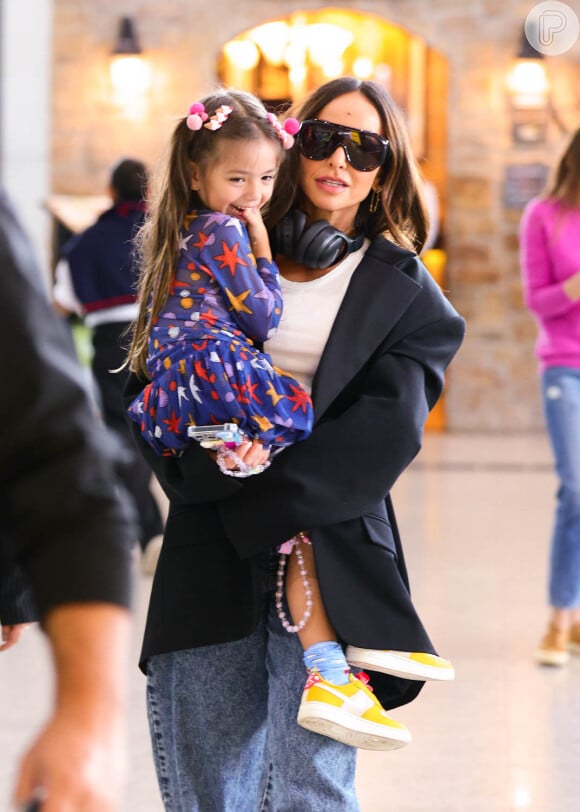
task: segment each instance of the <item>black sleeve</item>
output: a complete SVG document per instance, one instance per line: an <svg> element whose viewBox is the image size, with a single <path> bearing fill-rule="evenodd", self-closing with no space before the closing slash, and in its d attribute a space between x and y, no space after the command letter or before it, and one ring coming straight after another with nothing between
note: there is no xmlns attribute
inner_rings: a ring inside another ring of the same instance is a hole
<svg viewBox="0 0 580 812"><path fill-rule="evenodd" d="M13 546L8 541L4 535L0 533L0 625L11 625L38 620L38 614L33 599L30 584L22 568L15 559Z"/></svg>
<svg viewBox="0 0 580 812"><path fill-rule="evenodd" d="M4 310L0 324L0 351L2 355L3 393L0 403L0 522L15 546L16 555L30 580L36 604L41 615L58 603L102 601L128 606L130 598L130 545L136 530L116 492L115 451L109 437L96 416L89 396L80 382L82 377L67 329L51 307L28 240L17 221L4 194L0 193L0 296Z"/></svg>
<svg viewBox="0 0 580 812"><path fill-rule="evenodd" d="M443 390L445 369L462 342L465 323L443 299L430 303L428 294L418 299L396 333L390 336L375 353L357 384L357 395L348 407L326 417L317 425L308 439L284 450L264 473L248 480L243 492L219 503L220 514L228 535L242 558L281 543L298 532L359 517L384 500L398 478L420 450L426 418ZM414 324L412 331L405 332L404 324Z"/></svg>
<svg viewBox="0 0 580 812"><path fill-rule="evenodd" d="M437 287L427 283L393 332L386 337L352 385L353 396L344 395L346 404L330 410L316 426L309 438L283 450L264 473L240 481L225 477L206 453L195 444L178 459L157 456L140 437L137 429L135 438L170 498L187 504L215 501L228 536L242 559L274 548L298 532L359 517L382 501L421 448L425 420L443 391L445 370L462 342L466 325ZM143 385L134 375L128 384L127 403L131 401Z"/></svg>

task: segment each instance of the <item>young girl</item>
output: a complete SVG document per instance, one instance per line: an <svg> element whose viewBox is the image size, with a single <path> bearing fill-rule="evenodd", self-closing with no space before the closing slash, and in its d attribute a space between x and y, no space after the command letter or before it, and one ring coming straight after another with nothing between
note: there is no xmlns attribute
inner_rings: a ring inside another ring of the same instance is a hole
<svg viewBox="0 0 580 812"><path fill-rule="evenodd" d="M220 458L222 470L236 466L256 471L266 462L269 448L281 448L308 437L312 427L312 400L297 380L273 365L270 356L257 350L253 343L271 339L281 317L282 304L277 267L272 261L268 236L259 211L269 201L284 147L291 146L294 140L251 94L231 91L217 93L196 104L175 129L164 188L141 235L144 267L140 290L140 310L130 354L132 369L151 380L130 405L130 414L147 442L160 455L173 456L191 445L187 427L235 422L248 440L236 448L237 459ZM307 535L301 532L281 547L275 604L285 629L299 633L309 677L298 719L303 726L358 747L388 749L405 745L411 739L407 727L389 718L362 680L351 675L345 654L326 615L315 576L314 560ZM419 680L453 678L449 662L435 656L352 648L353 664ZM289 608L296 625L289 623L282 604L284 579ZM283 566L291 549L286 577Z"/></svg>
<svg viewBox="0 0 580 812"><path fill-rule="evenodd" d="M312 424L312 403L297 381L272 366L269 357L254 346L272 335L280 320L282 304L277 268L272 261L268 236L259 210L271 197L274 180L283 152L294 140L257 100L248 94L233 92L215 94L191 106L190 114L179 123L174 134L169 170L158 213L146 226L145 233L152 251L160 250L146 262L140 290L141 306L135 332L137 339L132 353L145 362L142 369L152 381L130 407L130 416L139 423L144 437L159 454L177 454L191 443L188 427L235 422L246 437L260 440L261 445L283 447L309 435ZM268 452L254 452L265 458Z"/></svg>

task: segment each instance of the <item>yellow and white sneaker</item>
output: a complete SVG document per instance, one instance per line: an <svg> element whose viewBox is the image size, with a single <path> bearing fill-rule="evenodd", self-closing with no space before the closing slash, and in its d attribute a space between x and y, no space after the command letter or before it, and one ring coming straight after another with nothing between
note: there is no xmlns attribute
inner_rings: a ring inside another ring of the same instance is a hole
<svg viewBox="0 0 580 812"><path fill-rule="evenodd" d="M411 741L411 735L406 726L390 718L365 682L367 675L359 674L357 678L350 674L348 683L344 685L335 685L322 678L317 671L312 671L309 675L305 686L297 718L298 724L307 729L354 747L370 750L388 750L402 747Z"/></svg>
<svg viewBox="0 0 580 812"><path fill-rule="evenodd" d="M348 646L346 650L346 658L348 663L353 666L413 680L429 680L450 681L455 678L455 672L452 663L448 660L428 653L406 652L387 650L377 650Z"/></svg>

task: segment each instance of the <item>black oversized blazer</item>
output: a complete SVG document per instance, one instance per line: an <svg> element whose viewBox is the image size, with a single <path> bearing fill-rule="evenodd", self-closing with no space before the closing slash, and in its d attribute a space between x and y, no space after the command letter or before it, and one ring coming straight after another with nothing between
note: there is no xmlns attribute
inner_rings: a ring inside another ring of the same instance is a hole
<svg viewBox="0 0 580 812"><path fill-rule="evenodd" d="M141 660L142 668L150 655L237 639L253 632L263 606L263 556L302 529L311 531L320 585L329 617L341 640L362 647L435 652L411 602L404 560L389 493L397 479L419 451L426 417L442 392L445 369L462 341L465 325L418 258L381 237L374 240L355 271L336 318L313 382L315 422L311 437L284 450L265 473L243 480L225 477L206 453L195 443L178 458L158 457L143 440L134 424L135 438L171 501L164 542L153 584ZM373 673L373 687L386 708L402 705L415 697L423 684ZM129 381L126 394L128 404L144 385L135 375Z"/></svg>

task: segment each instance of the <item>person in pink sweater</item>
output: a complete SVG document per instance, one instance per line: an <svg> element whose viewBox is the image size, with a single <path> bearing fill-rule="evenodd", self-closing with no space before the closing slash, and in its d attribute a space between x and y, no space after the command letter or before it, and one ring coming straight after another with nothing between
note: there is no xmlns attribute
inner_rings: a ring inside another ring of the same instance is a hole
<svg viewBox="0 0 580 812"><path fill-rule="evenodd" d="M580 128L572 136L556 167L554 176L544 196L530 201L524 210L520 226L521 266L525 303L539 324L536 346L546 424L550 438L559 482L549 565L549 603L551 608L548 628L536 652L536 660L543 665L562 666L569 662L571 653L580 654Z"/></svg>

